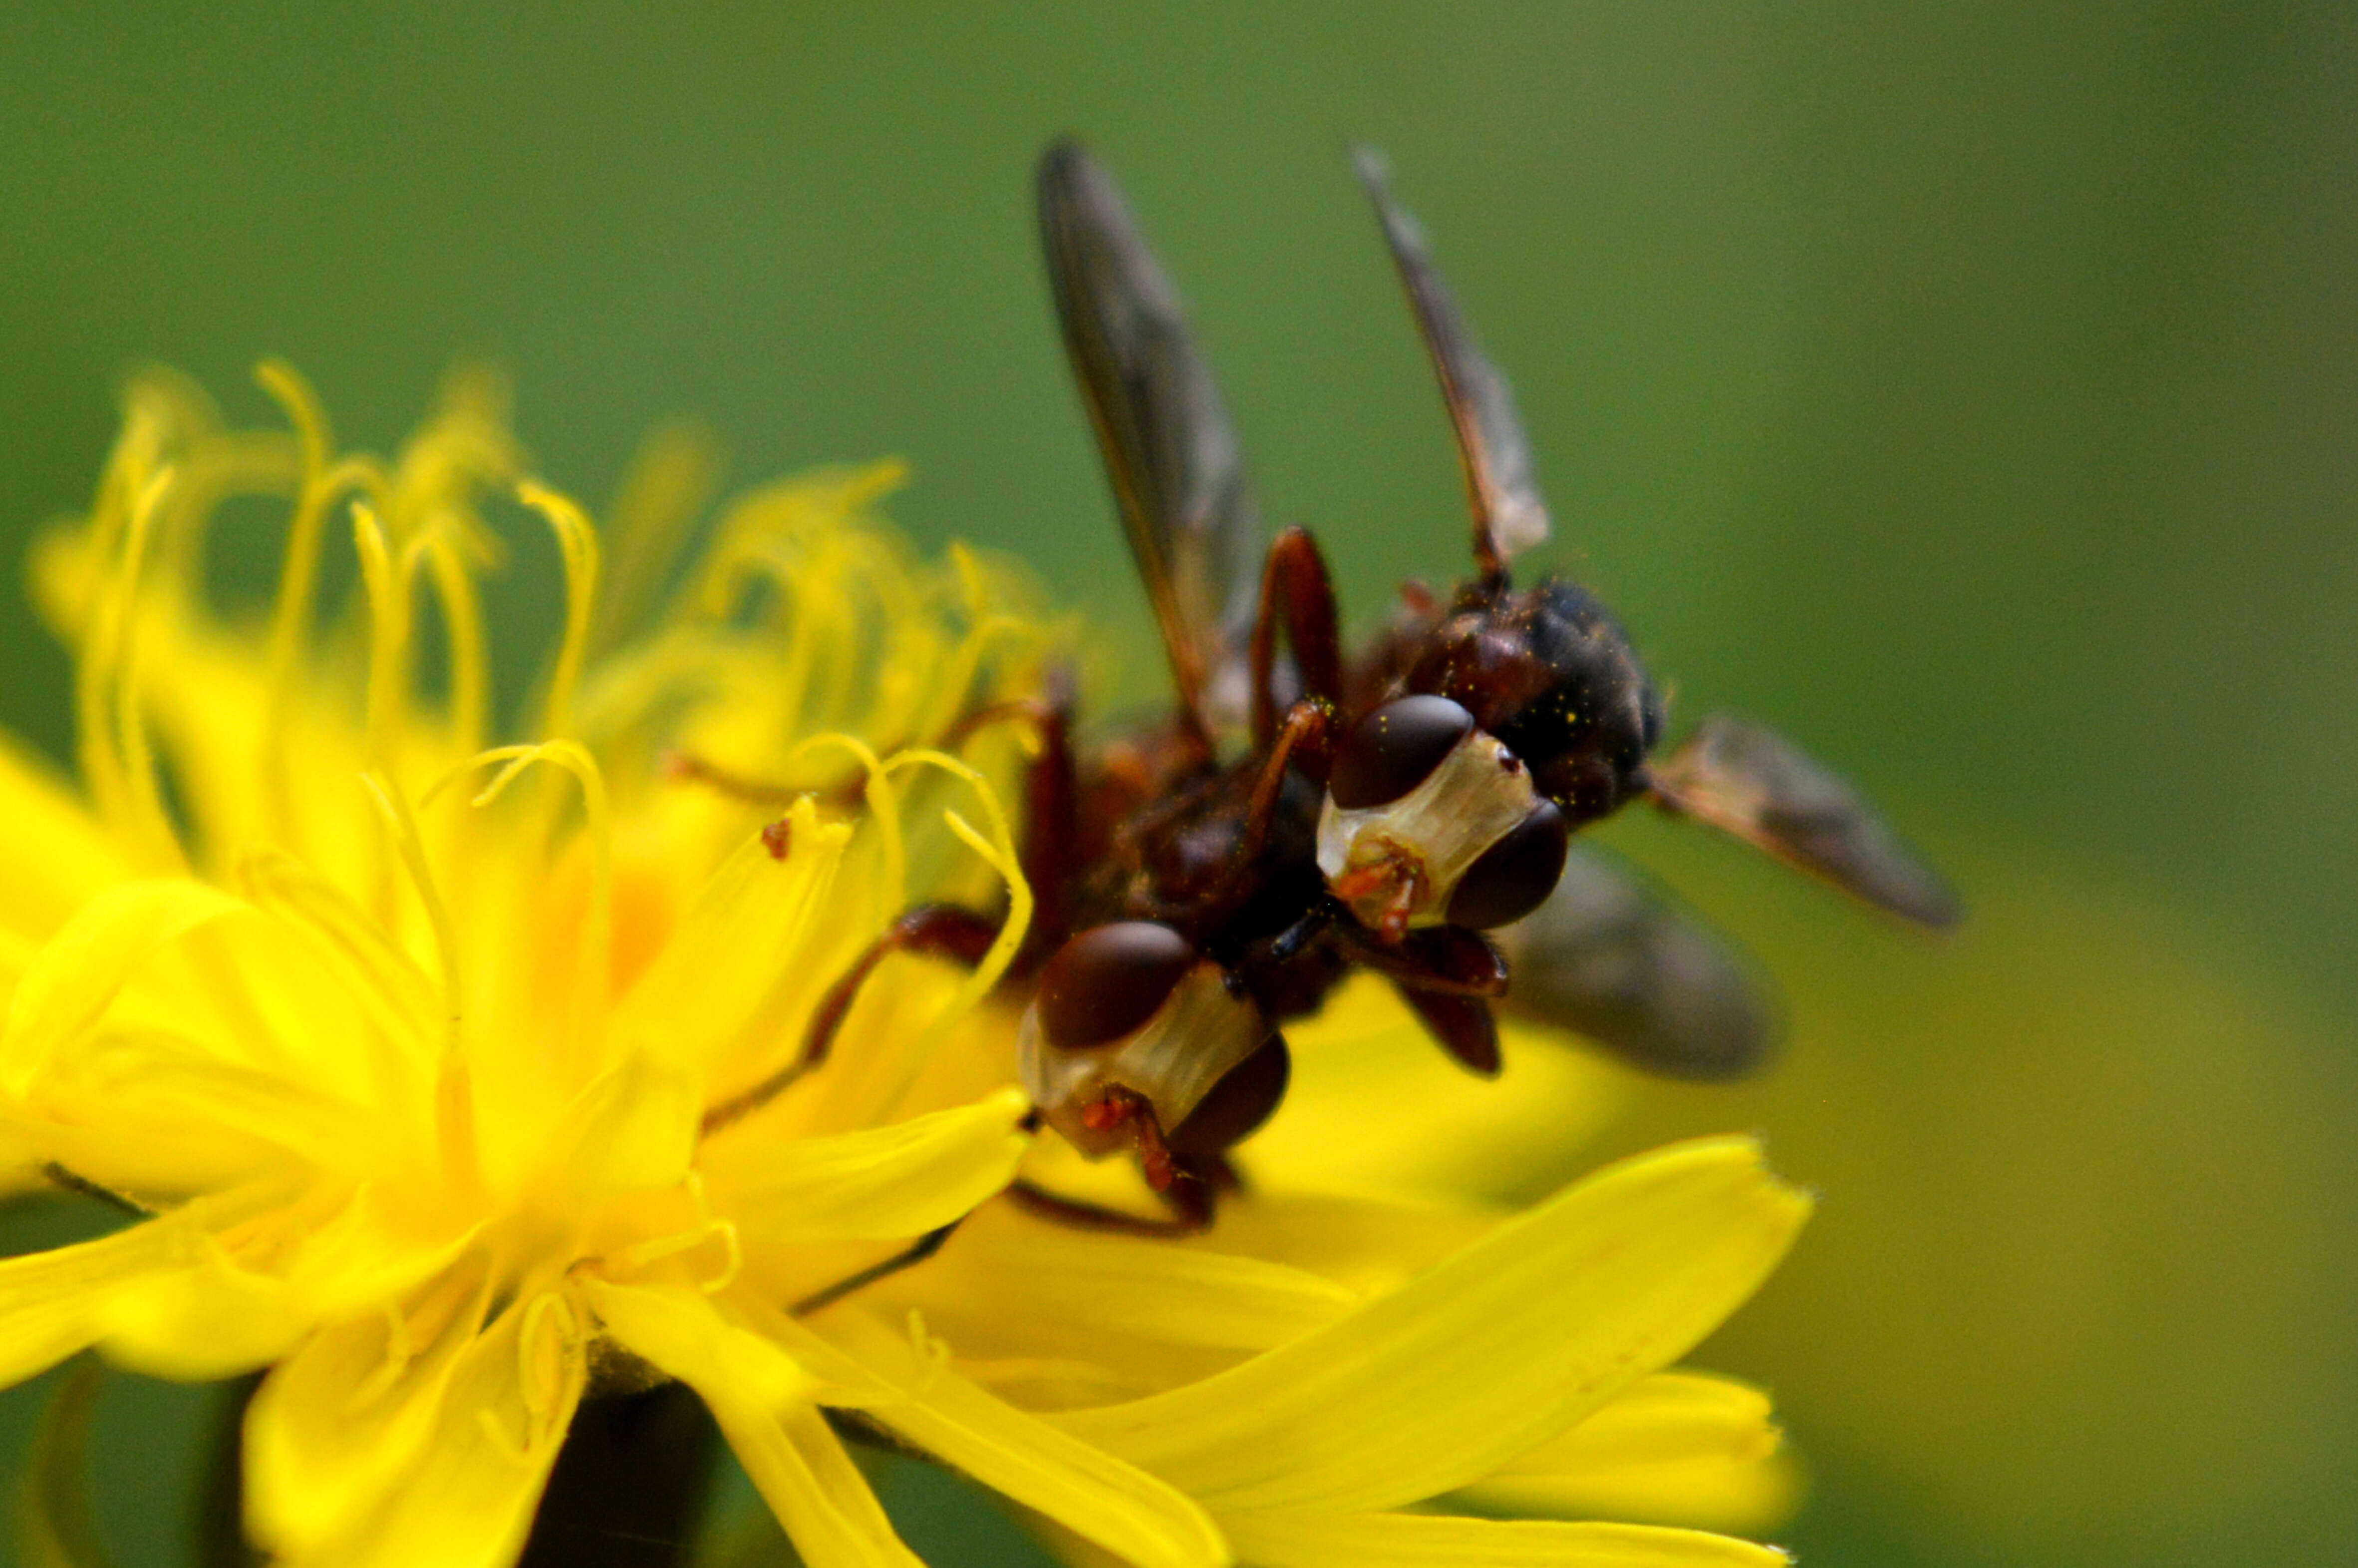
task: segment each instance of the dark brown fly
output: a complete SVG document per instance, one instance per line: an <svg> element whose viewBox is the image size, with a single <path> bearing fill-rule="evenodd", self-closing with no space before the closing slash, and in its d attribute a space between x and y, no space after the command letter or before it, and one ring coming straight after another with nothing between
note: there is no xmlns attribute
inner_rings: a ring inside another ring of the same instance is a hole
<svg viewBox="0 0 2358 1568"><path fill-rule="evenodd" d="M1235 432L1172 288L1103 168L1068 140L1049 147L1037 172L1041 238L1061 332L1172 671L1175 700L1167 722L1085 751L1075 748L1070 697L1059 691L1019 712L1042 740L1026 784L1023 871L1035 893L1034 919L1005 983L1025 999L1019 1065L1041 1119L1088 1155L1132 1152L1174 1217L1147 1222L1019 1185L1024 1202L1080 1223L1191 1228L1208 1222L1229 1149L1274 1110L1287 1081L1283 1023L1306 1015L1355 968L1383 974L1451 1055L1478 1073L1499 1065L1494 1004L1578 1031L1652 1072L1696 1079L1740 1076L1762 1059L1771 1022L1747 968L1730 950L1603 857L1570 843L1577 828L1638 798L1733 833L1865 900L1927 926L1954 920L1952 896L1855 793L1785 741L1730 719L1712 718L1660 760L1664 708L1617 622L1587 590L1559 576L1515 587L1511 561L1549 536L1550 522L1508 384L1475 341L1372 153L1356 159L1437 373L1465 467L1474 573L1444 599L1412 586L1388 627L1347 660L1325 567L1310 535L1290 526L1266 546ZM737 1117L821 1060L860 984L887 953L907 950L978 962L1001 917L937 904L911 910L831 989L794 1065L712 1119Z"/></svg>

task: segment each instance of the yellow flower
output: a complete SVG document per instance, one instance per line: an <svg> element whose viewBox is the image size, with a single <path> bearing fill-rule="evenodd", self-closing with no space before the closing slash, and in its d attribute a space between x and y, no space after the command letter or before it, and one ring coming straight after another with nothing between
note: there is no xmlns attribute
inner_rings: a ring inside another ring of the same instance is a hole
<svg viewBox="0 0 2358 1568"><path fill-rule="evenodd" d="M988 725L939 751L964 714L1035 688L1052 639L1019 575L964 550L926 567L862 515L892 470L826 475L746 497L656 607L703 492L700 449L675 439L627 486L608 536L623 568L601 580L600 537L572 502L528 481L491 384L465 378L394 463L339 454L301 382L275 365L262 374L294 432L235 431L174 379L142 378L90 517L46 540L35 565L42 606L76 649L80 792L0 749L0 1149L19 1178L107 1195L140 1217L102 1239L0 1263L0 1381L16 1381L90 1346L130 1368L194 1379L270 1367L245 1424L248 1529L287 1563L503 1563L513 1558L579 1401L665 1374L696 1389L803 1556L816 1564L910 1562L837 1430L874 1427L995 1488L1075 1551L1172 1568L1230 1561L1748 1563L1773 1552L1690 1530L1404 1513L1411 1505L1671 1519L1757 1517L1774 1433L1750 1390L1663 1368L1748 1294L1788 1244L1807 1206L1740 1141L1693 1144L1621 1165L1509 1220L1299 1190L1321 1138L1314 1102L1268 1135L1271 1180L1209 1237L1181 1246L1071 1231L990 1202L1022 1163L1070 1178L1068 1151L1033 1144L1011 1074L1012 1014L990 997L1030 909L1002 807L1023 737ZM496 745L478 572L500 549L485 513L521 503L554 536L568 580L566 626L516 744ZM825 1067L771 1095L822 995L894 914L925 898L1008 909L1003 935L976 972L896 959L861 993ZM248 492L292 500L281 581L269 616L244 625L208 603L206 534ZM662 765L673 754L803 793L779 822ZM361 582L352 614L319 613L321 563L349 517ZM941 1256L835 1300L828 1288L970 1214Z"/></svg>

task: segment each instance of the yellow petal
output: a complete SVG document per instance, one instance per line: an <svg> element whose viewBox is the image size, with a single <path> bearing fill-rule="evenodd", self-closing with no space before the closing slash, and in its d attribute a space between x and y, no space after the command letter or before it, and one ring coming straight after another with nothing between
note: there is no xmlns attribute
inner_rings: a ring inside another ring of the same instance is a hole
<svg viewBox="0 0 2358 1568"><path fill-rule="evenodd" d="M359 1204L314 1201L289 1206L285 1187L263 1184L191 1202L177 1211L90 1242L0 1261L0 1386L23 1379L86 1345L100 1345L112 1360L160 1376L205 1380L247 1370L282 1354L327 1309L348 1313L353 1296L373 1301L409 1284L441 1260L434 1251L394 1247Z"/></svg>
<svg viewBox="0 0 2358 1568"><path fill-rule="evenodd" d="M923 1568L922 1563L899 1539L868 1484L817 1408L807 1406L780 1414L761 1415L726 1398L713 1411L741 1463L785 1530L802 1561L812 1568Z"/></svg>
<svg viewBox="0 0 2358 1568"><path fill-rule="evenodd" d="M910 1397L876 1404L870 1416L914 1445L1140 1568L1216 1568L1230 1560L1219 1530L1199 1506L1169 1485L1001 1401L948 1368L919 1365L910 1338L892 1334L865 1314L842 1314L829 1327L865 1364L903 1385Z"/></svg>
<svg viewBox="0 0 2358 1568"><path fill-rule="evenodd" d="M750 834L706 882L664 946L620 1003L612 1024L618 1041L665 1062L706 1070L715 1100L752 1082L780 1065L795 1038L784 1025L806 1015L841 968L820 968L812 923L824 920L849 830L838 824L823 824L806 800L789 813L791 852L782 865Z"/></svg>
<svg viewBox="0 0 2358 1568"><path fill-rule="evenodd" d="M973 1379L1028 1410L1066 1409L1139 1398L1212 1373L1334 1320L1357 1303L1359 1294L1319 1275L1275 1263L1190 1247L1079 1232L1026 1214L1009 1204L992 1203L976 1211L935 1260L871 1286L863 1299L889 1318L903 1308L921 1311L929 1327L957 1347L960 1365ZM810 1288L800 1274L787 1290Z"/></svg>
<svg viewBox="0 0 2358 1568"><path fill-rule="evenodd" d="M521 1298L460 1351L445 1382L409 1390L432 1412L411 1464L368 1477L378 1495L348 1515L349 1528L276 1559L289 1568L507 1568L519 1550L587 1378L583 1339L562 1296L539 1292Z"/></svg>
<svg viewBox="0 0 2358 1568"><path fill-rule="evenodd" d="M1432 1515L1379 1514L1324 1516L1289 1513L1237 1516L1228 1520L1239 1554L1260 1568L1783 1568L1791 1559L1777 1549L1704 1532L1639 1525L1491 1520Z"/></svg>
<svg viewBox="0 0 2358 1568"><path fill-rule="evenodd" d="M0 864L0 929L30 944L47 938L76 910L105 888L131 877L132 869L115 840L59 779L0 737L0 821L9 825L9 850Z"/></svg>
<svg viewBox="0 0 2358 1568"><path fill-rule="evenodd" d="M1318 1274L1364 1296L1388 1291L1477 1239L1502 1220L1500 1212L1458 1205L1256 1190L1243 1201L1224 1205L1216 1229L1192 1245L1195 1249L1242 1254Z"/></svg>
<svg viewBox="0 0 2358 1568"><path fill-rule="evenodd" d="M0 1386L15 1385L95 1342L102 1331L99 1308L109 1292L177 1266L187 1253L190 1239L186 1227L177 1217L141 1223L95 1240L0 1261Z"/></svg>
<svg viewBox="0 0 2358 1568"><path fill-rule="evenodd" d="M1239 1163L1255 1182L1281 1190L1466 1199L1515 1197L1517 1177L1592 1138L1628 1104L1639 1076L1554 1033L1508 1022L1502 1026L1503 1069L1495 1081L1476 1078L1451 1063L1388 982L1365 973L1343 987L1313 1019L1285 1030L1293 1059L1292 1087L1271 1122L1238 1152Z"/></svg>
<svg viewBox="0 0 2358 1568"><path fill-rule="evenodd" d="M196 1259L184 1267L157 1271L125 1282L100 1298L94 1315L99 1345L110 1361L152 1376L178 1380L208 1381L242 1374L276 1359L300 1339L315 1320L300 1291L283 1280L243 1269L218 1247L200 1246Z"/></svg>
<svg viewBox="0 0 2358 1568"><path fill-rule="evenodd" d="M1690 1372L1668 1372L1643 1379L1574 1426L1455 1496L1478 1511L1531 1517L1625 1519L1753 1531L1782 1523L1798 1499L1799 1472L1779 1454L1781 1438L1765 1392L1733 1379Z"/></svg>
<svg viewBox="0 0 2358 1568"><path fill-rule="evenodd" d="M694 1157L701 1098L692 1074L636 1057L600 1076L578 1096L549 1141L561 1154L548 1175L555 1202L581 1206L602 1195L665 1187L680 1182Z"/></svg>
<svg viewBox="0 0 2358 1568"><path fill-rule="evenodd" d="M1631 1465L1624 1468L1550 1475L1516 1474L1481 1482L1449 1494L1450 1503L1486 1514L1528 1519L1598 1519L1685 1526L1751 1535L1777 1530L1795 1515L1805 1493L1805 1476L1791 1454L1781 1451L1745 1462L1707 1456Z"/></svg>
<svg viewBox="0 0 2358 1568"><path fill-rule="evenodd" d="M1010 1087L976 1104L934 1112L892 1126L763 1144L739 1139L714 1149L702 1163L716 1205L753 1237L784 1242L890 1238L916 1236L958 1218L1005 1187L1033 1140L1019 1126L1029 1107L1021 1091Z"/></svg>
<svg viewBox="0 0 2358 1568"><path fill-rule="evenodd" d="M810 1401L817 1388L812 1374L779 1346L725 1319L706 1296L672 1288L619 1285L594 1280L586 1285L588 1300L606 1331L615 1341L665 1372L702 1390L707 1383L723 1387L738 1403L756 1411L774 1411Z"/></svg>
<svg viewBox="0 0 2358 1568"><path fill-rule="evenodd" d="M1617 1164L1580 1183L1401 1287L1315 1332L1195 1384L1120 1406L1056 1415L1057 1424L1153 1471L1220 1510L1282 1507L1350 1513L1395 1507L1465 1485L1560 1433L1633 1380L1686 1351L1749 1294L1784 1252L1809 1210L1808 1199L1772 1178L1750 1140L1722 1139L1680 1145Z"/></svg>
<svg viewBox="0 0 2358 1568"><path fill-rule="evenodd" d="M351 985L389 1042L428 1062L440 1044L444 1008L434 983L409 956L387 941L384 930L331 882L288 853L260 847L243 855L237 868L237 883L258 906L277 914L318 944L324 957ZM350 1054L350 1042L339 1041L336 1045Z"/></svg>
<svg viewBox="0 0 2358 1568"><path fill-rule="evenodd" d="M132 882L111 888L87 903L46 946L21 977L10 1003L5 1033L0 1033L0 1083L21 1096L57 1051L95 1025L143 963L159 950L200 926L245 908L241 902L199 882L166 880Z"/></svg>
<svg viewBox="0 0 2358 1568"><path fill-rule="evenodd" d="M488 1293L488 1276L479 1264L438 1278L400 1307L322 1329L271 1371L249 1408L244 1427L247 1529L255 1541L276 1552L296 1556L330 1541L401 1484L416 1464L458 1358L475 1340Z"/></svg>
<svg viewBox="0 0 2358 1568"><path fill-rule="evenodd" d="M708 1300L685 1292L592 1282L589 1295L607 1330L619 1343L695 1389L707 1403L745 1470L787 1531L802 1558L815 1568L863 1568L873 1563L912 1568L920 1561L900 1541L870 1487L809 1399L816 1385L793 1358L773 1343L725 1321Z"/></svg>

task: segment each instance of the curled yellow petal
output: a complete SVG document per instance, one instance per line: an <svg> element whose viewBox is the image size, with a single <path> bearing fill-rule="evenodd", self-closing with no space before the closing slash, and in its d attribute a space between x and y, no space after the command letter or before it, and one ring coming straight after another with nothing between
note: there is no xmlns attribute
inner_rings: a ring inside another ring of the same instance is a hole
<svg viewBox="0 0 2358 1568"><path fill-rule="evenodd" d="M1130 1403L1055 1417L1065 1429L1152 1470L1222 1509L1298 1508L1341 1513L1393 1508L1465 1485L1563 1431L1636 1379L1685 1352L1753 1291L1786 1249L1810 1208L1806 1197L1770 1176L1750 1140L1697 1141L1625 1162L1586 1179L1407 1283L1315 1332L1197 1383Z"/></svg>

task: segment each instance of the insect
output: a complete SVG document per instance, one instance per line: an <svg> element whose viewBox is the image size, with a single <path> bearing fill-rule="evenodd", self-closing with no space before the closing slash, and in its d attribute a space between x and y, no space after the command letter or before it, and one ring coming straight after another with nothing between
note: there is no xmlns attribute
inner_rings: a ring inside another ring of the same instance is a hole
<svg viewBox="0 0 2358 1568"><path fill-rule="evenodd" d="M1384 974L1449 1054L1480 1074L1500 1066L1494 1002L1579 1030L1653 1071L1689 1077L1734 1077L1758 1063L1770 1030L1746 969L1725 947L1572 835L1635 799L1728 831L1906 919L1938 927L1956 915L1948 890L1846 785L1785 741L1733 719L1711 718L1661 757L1664 707L1617 623L1593 594L1562 576L1517 588L1509 565L1551 532L1508 384L1476 345L1372 153L1357 162L1442 388L1462 460L1472 519L1472 575L1444 598L1411 584L1384 628L1347 658L1327 569L1310 534L1288 526L1266 545L1238 438L1172 288L1109 176L1077 143L1059 141L1044 155L1036 179L1042 242L1060 329L1170 665L1176 701L1165 722L1081 752L1067 691L1022 708L1042 741L1026 783L1023 863L1035 915L1006 984L1029 989L1019 1033L1020 1072L1042 1119L1092 1157L1132 1151L1172 1217L1143 1221L1019 1185L1018 1198L1076 1222L1189 1230L1208 1223L1231 1149L1275 1109L1289 1076L1282 1025L1309 1013L1354 968ZM1000 929L998 916L936 904L907 912L827 994L797 1062L759 1098L817 1063L867 974L891 951L977 962Z"/></svg>

